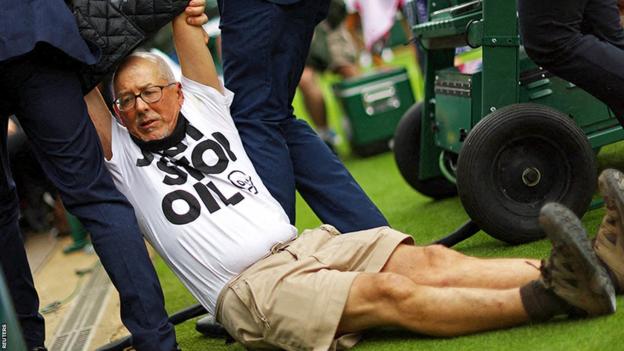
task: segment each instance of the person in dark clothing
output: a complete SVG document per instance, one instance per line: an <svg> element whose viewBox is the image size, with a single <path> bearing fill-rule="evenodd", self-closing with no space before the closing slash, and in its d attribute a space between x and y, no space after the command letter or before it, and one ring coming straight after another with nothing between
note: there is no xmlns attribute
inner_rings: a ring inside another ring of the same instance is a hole
<svg viewBox="0 0 624 351"><path fill-rule="evenodd" d="M536 63L551 72L577 85L604 102L614 111L620 122L624 126L624 51L624 34L618 9L618 0L518 0L518 7L521 37L527 53Z"/></svg>
<svg viewBox="0 0 624 351"><path fill-rule="evenodd" d="M137 225L133 210L125 197L117 191L103 163L102 150L95 130L89 119L78 74L74 71L79 62L89 65L97 62L99 53L92 51L81 37L74 18L63 0L5 0L0 3L0 127L0 199L0 260L28 348L32 350L44 350L44 320L38 312L39 301L32 279L18 224L18 199L9 168L6 139L7 119L12 114L16 115L30 140L34 152L47 175L59 191L68 210L77 216L91 234L94 247L120 295L122 320L132 335L134 347L138 350L173 350L177 348L174 330L167 317L161 288Z"/></svg>
<svg viewBox="0 0 624 351"><path fill-rule="evenodd" d="M295 220L295 188L299 192L322 222L334 224L341 232L350 232L387 225L387 221L338 159L305 121L297 119L293 113L292 101L304 67L315 26L326 17L330 0L218 0L221 17L222 57L224 70L225 86L235 93L231 111L245 148L255 168L272 195L283 206L292 224Z"/></svg>

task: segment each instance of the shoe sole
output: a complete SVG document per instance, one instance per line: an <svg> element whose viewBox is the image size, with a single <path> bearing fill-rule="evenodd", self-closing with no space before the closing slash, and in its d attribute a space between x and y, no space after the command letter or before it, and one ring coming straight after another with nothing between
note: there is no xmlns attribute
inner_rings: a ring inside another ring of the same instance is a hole
<svg viewBox="0 0 624 351"><path fill-rule="evenodd" d="M612 169L607 169L601 173L598 180L599 186L599 190L602 196L606 197L615 203L615 206L620 217L620 220L624 219L624 189L621 188L620 184L624 177L622 173L616 170Z"/></svg>
<svg viewBox="0 0 624 351"><path fill-rule="evenodd" d="M202 334L209 337L218 338L225 337L229 336L228 332L222 324L218 323L213 315L209 314L201 318L196 322L195 329Z"/></svg>
<svg viewBox="0 0 624 351"><path fill-rule="evenodd" d="M593 311L585 311L590 315L599 315L613 313L616 309L616 305L615 290L607 273L600 263L592 248L586 232L577 216L565 206L555 203L550 203L543 206L540 212L540 216L539 221L547 236L553 244L562 245L572 252L578 259L589 275L590 286L591 292L601 299L605 303L600 308ZM568 302L577 307L583 309L583 306L578 306L570 302Z"/></svg>
<svg viewBox="0 0 624 351"><path fill-rule="evenodd" d="M613 169L606 169L599 176L598 181L599 193L603 196L605 203L605 208L614 208L619 217L620 227L624 228L621 224L624 219L624 174L617 170ZM598 257L608 266L611 267L614 274L614 283L621 292L624 286L624 279L621 278L624 274L621 266L619 248L624 238L622 233L618 233L615 242L605 236L596 238L595 248L596 252L602 254Z"/></svg>

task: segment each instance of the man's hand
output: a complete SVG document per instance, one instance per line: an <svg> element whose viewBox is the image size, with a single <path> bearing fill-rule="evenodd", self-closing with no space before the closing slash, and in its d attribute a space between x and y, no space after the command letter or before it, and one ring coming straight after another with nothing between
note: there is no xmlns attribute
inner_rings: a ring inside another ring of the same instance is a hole
<svg viewBox="0 0 624 351"><path fill-rule="evenodd" d="M188 24L200 27L208 21L208 16L204 13L205 7L205 0L191 0L185 10L185 13L187 16L186 20Z"/></svg>

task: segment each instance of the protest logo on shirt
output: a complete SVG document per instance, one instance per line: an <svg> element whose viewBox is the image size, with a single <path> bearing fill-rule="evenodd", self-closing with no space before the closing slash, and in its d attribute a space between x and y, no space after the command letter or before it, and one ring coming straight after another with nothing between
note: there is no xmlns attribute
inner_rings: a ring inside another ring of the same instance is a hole
<svg viewBox="0 0 624 351"><path fill-rule="evenodd" d="M235 162L237 157L231 148L229 140L220 132L212 133L209 138L190 124L187 124L186 133L191 139L197 141L190 146L181 141L176 145L160 153L155 154L141 149L143 158L136 160L136 167L145 167L151 165L156 160L156 168L164 173L162 181L165 185L178 188L166 194L162 200L162 210L166 219L173 224L182 225L190 223L197 219L200 215L203 207L210 213L215 213L225 206L235 206L246 198L238 190L232 194L225 194L208 176L217 175L226 171L231 162ZM258 194L258 190L254 185L251 177L240 170L233 170L225 177L233 186L254 195ZM179 188L189 182L194 182L192 192Z"/></svg>

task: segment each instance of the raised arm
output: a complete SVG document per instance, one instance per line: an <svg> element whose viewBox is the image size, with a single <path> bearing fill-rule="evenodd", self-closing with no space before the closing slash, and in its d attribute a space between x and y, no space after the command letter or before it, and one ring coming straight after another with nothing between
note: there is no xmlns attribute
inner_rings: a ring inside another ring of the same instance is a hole
<svg viewBox="0 0 624 351"><path fill-rule="evenodd" d="M112 151L111 136L112 132L111 121L112 116L106 105L104 100L98 89L95 88L87 94L84 98L87 106L89 115L95 127L103 149L104 155L107 160L110 160L112 156Z"/></svg>
<svg viewBox="0 0 624 351"><path fill-rule="evenodd" d="M173 27L173 37L182 72L185 77L205 85L210 86L223 93L223 90L217 74L214 62L204 40L205 34L200 25L205 22L205 15L198 15L197 11L201 8L202 13L205 4L205 0L191 0L185 12L174 19L172 23Z"/></svg>

